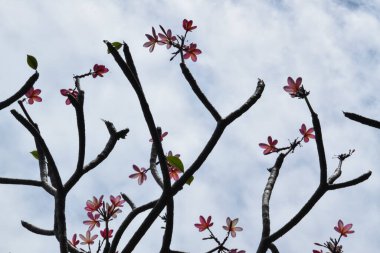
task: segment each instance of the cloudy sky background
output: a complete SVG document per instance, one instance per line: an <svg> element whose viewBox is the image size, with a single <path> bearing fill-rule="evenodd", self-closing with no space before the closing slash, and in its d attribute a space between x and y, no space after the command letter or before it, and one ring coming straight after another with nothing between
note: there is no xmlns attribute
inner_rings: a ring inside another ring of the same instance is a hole
<svg viewBox="0 0 380 253"><path fill-rule="evenodd" d="M181 35L183 18L192 19L198 28L188 36L203 51L197 63L188 62L188 66L206 94L223 117L236 109L254 92L258 77L267 83L263 96L253 108L227 128L218 145L195 177L194 183L175 196L175 223L172 249L194 252L204 252L215 246L212 242L200 240L208 234L198 232L193 224L198 222L199 215L212 215L214 222L213 232L222 239L226 217L239 218L239 225L245 229L227 243L228 247L255 252L261 235L261 197L268 175L267 169L273 165L276 155L264 156L258 145L272 135L283 146L300 135L298 130L302 123L311 126L311 119L304 101L292 98L282 90L288 76L302 76L305 88L311 92L309 98L321 121L329 172L332 173L338 163L333 157L354 148L357 152L344 163L343 174L339 181L350 180L372 169L373 174L369 180L357 186L327 193L298 225L275 243L281 252L312 252L314 242L321 242L338 235L333 229L339 219L354 225L355 234L343 239L345 252L376 252L380 245L378 238L380 223L379 131L345 119L342 109L379 119L380 45L380 2L375 0L362 1L344 0L324 1L282 0L260 1L176 1L172 0L108 1L14 1L0 0L1 100L12 95L33 72L26 64L26 53L38 58L40 77L35 87L41 89L43 102L27 107L49 146L64 180L68 179L76 166L77 148L76 123L74 109L65 105L60 89L73 87L72 75L85 73L96 63L105 65L111 70L102 78L88 78L81 81L86 94L85 101L87 143L86 163L90 161L101 151L109 136L101 118L113 122L118 130L127 127L131 130L126 140L119 141L108 159L82 179L68 196L67 211L68 234L85 233L86 227L81 223L87 217L83 208L87 199L103 194L107 196L125 192L138 206L159 197L159 189L150 175L142 187L127 177L133 172L132 164L147 168L149 161L150 137L134 92L111 56L107 54L103 40L125 41L129 44L145 92L157 124L170 133L163 143L165 149L180 153L187 168L200 152L216 126L212 117L198 101L181 74L177 59L169 63L170 53L162 46L151 54L142 45L146 40L145 35L160 24ZM59 252L55 238L32 234L20 225L21 219L43 228L52 229L53 202L51 197L40 188L24 186L1 185L2 206L0 210L0 252ZM315 141L310 141L285 160L271 200L271 215L272 231L276 231L300 209L317 187L319 170ZM2 135L0 176L7 177L39 179L38 164L29 152L35 149L32 137L9 113L10 109L22 110L15 104L0 112L0 131ZM162 221L157 221L134 252L157 252L162 242ZM136 219L124 238L125 242L146 214ZM116 226L128 212L127 208L111 226Z"/></svg>

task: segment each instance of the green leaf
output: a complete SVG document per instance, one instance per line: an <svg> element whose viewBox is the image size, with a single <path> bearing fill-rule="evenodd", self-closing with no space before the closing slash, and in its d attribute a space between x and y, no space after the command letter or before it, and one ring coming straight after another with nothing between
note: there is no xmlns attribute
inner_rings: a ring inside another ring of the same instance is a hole
<svg viewBox="0 0 380 253"><path fill-rule="evenodd" d="M27 63L32 69L36 70L38 66L38 63L35 57L31 55L27 55Z"/></svg>
<svg viewBox="0 0 380 253"><path fill-rule="evenodd" d="M111 43L113 47L117 50L119 50L122 46L123 44L119 42L115 42ZM108 55L110 52L108 49L107 51Z"/></svg>
<svg viewBox="0 0 380 253"><path fill-rule="evenodd" d="M39 160L39 155L37 150L34 150L30 152L35 159Z"/></svg>
<svg viewBox="0 0 380 253"><path fill-rule="evenodd" d="M168 163L173 166L177 168L183 173L184 173L184 167L182 162L179 157L173 156L168 156L167 159Z"/></svg>

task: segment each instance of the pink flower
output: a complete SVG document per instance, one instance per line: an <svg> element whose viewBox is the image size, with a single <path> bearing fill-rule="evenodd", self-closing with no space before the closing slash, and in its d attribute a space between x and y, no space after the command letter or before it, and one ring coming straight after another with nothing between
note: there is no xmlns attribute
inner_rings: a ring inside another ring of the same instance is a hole
<svg viewBox="0 0 380 253"><path fill-rule="evenodd" d="M168 132L165 132L161 134L160 139L161 143L163 141L164 137L168 135ZM150 139L149 142L153 142L153 139Z"/></svg>
<svg viewBox="0 0 380 253"><path fill-rule="evenodd" d="M237 249L232 249L228 252L231 253L244 253L247 251L241 250L237 251L239 250Z"/></svg>
<svg viewBox="0 0 380 253"><path fill-rule="evenodd" d="M122 200L120 195L119 195L115 197L112 194L110 197L110 200L114 207L123 207L123 203L125 203L125 200Z"/></svg>
<svg viewBox="0 0 380 253"><path fill-rule="evenodd" d="M168 29L166 33L162 34L163 33L159 33L158 36L160 37L161 41L161 43L166 44L167 49L168 49L172 46L173 42L177 40L175 36L172 35L172 33L171 29Z"/></svg>
<svg viewBox="0 0 380 253"><path fill-rule="evenodd" d="M274 146L279 142L276 140L272 140L272 137L270 136L268 136L268 144L263 143L259 143L259 146L264 149L263 154L266 155L277 151L277 148Z"/></svg>
<svg viewBox="0 0 380 253"><path fill-rule="evenodd" d="M79 243L79 240L77 240L77 234L74 234L71 240L71 241L68 242L71 244L75 249L76 247Z"/></svg>
<svg viewBox="0 0 380 253"><path fill-rule="evenodd" d="M207 222L203 216L199 216L200 223L196 224L193 225L199 229L199 232L201 232L207 229L212 226L213 226L213 223L211 221L212 217L210 215L207 219Z"/></svg>
<svg viewBox="0 0 380 253"><path fill-rule="evenodd" d="M112 235L113 231L113 229L108 230L108 234L107 232L106 229L107 231L106 227L104 230L100 230L100 235L105 239L110 238L114 235Z"/></svg>
<svg viewBox="0 0 380 253"><path fill-rule="evenodd" d="M232 237L236 237L236 231L241 231L244 230L240 227L236 227L236 223L237 224L239 219L237 218L231 221L230 217L229 216L226 220L227 226L223 226L224 229L230 232Z"/></svg>
<svg viewBox="0 0 380 253"><path fill-rule="evenodd" d="M89 212L93 212L98 210L98 208L100 208L102 206L103 202L103 195L101 195L99 199L99 201L94 195L93 200L93 201L88 200L86 201L86 205L85 210Z"/></svg>
<svg viewBox="0 0 380 253"><path fill-rule="evenodd" d="M183 27L185 31L190 32L195 29L197 28L197 26L193 26L193 20L189 20L189 21L186 19L184 19L183 22Z"/></svg>
<svg viewBox="0 0 380 253"><path fill-rule="evenodd" d="M63 96L68 96L68 94L71 94L76 100L78 96L78 92L72 89L61 89L60 92ZM68 97L65 102L67 106L68 105L71 104L70 100Z"/></svg>
<svg viewBox="0 0 380 253"><path fill-rule="evenodd" d="M28 99L28 103L33 105L34 101L39 102L43 101L42 100L42 98L38 96L41 92L41 90L39 89L34 89L32 86L26 93L25 95Z"/></svg>
<svg viewBox="0 0 380 253"><path fill-rule="evenodd" d="M137 178L138 180L138 184L141 185L146 179L147 181L146 170L145 168L141 168L141 170L138 166L134 165L133 164L133 168L137 173L132 174L128 177L131 178Z"/></svg>
<svg viewBox="0 0 380 253"><path fill-rule="evenodd" d="M107 210L107 215L108 217L112 216L113 218L117 218L117 214L121 213L122 211L122 210L118 208L113 205L109 205L107 202L106 206Z"/></svg>
<svg viewBox="0 0 380 253"><path fill-rule="evenodd" d="M95 214L95 217L92 212L88 212L87 214L90 219L91 220L87 220L82 223L89 226L88 230L91 231L95 226L99 227L100 226L100 222L99 220L100 214Z"/></svg>
<svg viewBox="0 0 380 253"><path fill-rule="evenodd" d="M309 128L307 131L306 128L305 124L302 124L301 128L299 129L300 133L304 136L303 137L305 143L309 142L310 137L311 139L315 139L315 135L311 133L315 132L313 128Z"/></svg>
<svg viewBox="0 0 380 253"><path fill-rule="evenodd" d="M175 180L176 182L179 178L179 173L182 173L182 171L176 167L174 166L172 166L168 164L169 176L170 178Z"/></svg>
<svg viewBox="0 0 380 253"><path fill-rule="evenodd" d="M158 40L158 37L154 28L153 26L152 29L152 35L146 34L145 34L149 41L144 43L143 46L145 47L149 47L149 51L152 52L154 49L156 43L160 45L166 44Z"/></svg>
<svg viewBox="0 0 380 253"><path fill-rule="evenodd" d="M334 227L335 231L336 231L342 235L342 236L347 237L347 234L355 233L354 232L353 230L349 230L351 229L353 225L351 224L344 225L342 221L343 220L339 220L338 222L338 226L336 226Z"/></svg>
<svg viewBox="0 0 380 253"><path fill-rule="evenodd" d="M288 77L287 82L288 82L288 86L284 86L283 89L291 95L291 97L295 97L300 89L301 84L302 82L302 78L300 77L297 78L295 83L292 77Z"/></svg>
<svg viewBox="0 0 380 253"><path fill-rule="evenodd" d="M81 234L78 236L84 241L80 243L83 245L86 244L91 245L89 244L94 244L94 240L99 236L97 235L95 235L91 236L91 232L88 230L86 233L86 237Z"/></svg>
<svg viewBox="0 0 380 253"><path fill-rule="evenodd" d="M184 49L184 50L186 53L184 55L184 59L192 58L190 59L194 62L198 61L197 60L197 55L201 54L203 52L199 49L197 49L197 44L195 43L191 43L190 46L186 46Z"/></svg>
<svg viewBox="0 0 380 253"><path fill-rule="evenodd" d="M110 70L103 65L101 65L95 64L93 68L93 72L92 74L93 78L96 78L98 76L103 77L103 74L107 73Z"/></svg>

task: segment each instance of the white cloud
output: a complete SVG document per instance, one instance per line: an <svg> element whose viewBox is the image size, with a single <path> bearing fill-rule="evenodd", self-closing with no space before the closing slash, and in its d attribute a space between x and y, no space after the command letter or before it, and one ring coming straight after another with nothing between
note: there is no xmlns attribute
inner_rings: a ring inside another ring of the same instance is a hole
<svg viewBox="0 0 380 253"><path fill-rule="evenodd" d="M345 252L375 252L378 247L377 237L379 225L379 179L376 166L380 162L376 146L380 141L378 131L345 119L341 111L353 111L378 119L379 63L380 42L378 10L380 6L376 1L361 1L358 5L352 1L183 1L75 1L56 2L40 1L5 1L0 10L0 41L2 58L0 80L3 98L15 92L31 73L25 62L26 53L38 57L40 78L35 86L42 89L43 103L27 107L40 129L66 181L76 166L77 149L76 122L73 108L66 106L58 90L72 86L72 75L86 72L96 63L104 64L111 70L103 79L85 79L81 82L86 94L85 102L87 145L86 163L95 158L108 139L108 133L100 118L112 121L118 130L127 127L131 130L127 138L117 143L116 148L105 162L85 176L69 196L67 205L68 233L83 233L85 228L81 223L86 217L83 208L86 200L94 196L126 193L140 205L160 196L151 176L142 187L128 177L132 172L132 164L148 167L150 149L149 134L133 90L105 48L102 40L124 40L129 44L148 100L156 121L169 135L163 143L165 148L180 153L186 166L190 165L205 145L215 125L208 111L200 104L181 74L177 59L169 63L170 54L163 48L158 48L151 54L142 45L146 40L144 35L160 24L176 32L181 30L182 18L193 19L198 28L190 34L189 41L195 41L202 51L198 62L187 64L201 87L223 117L238 107L254 92L258 77L267 83L263 96L253 108L230 126L209 158L195 176L195 182L175 197L175 233L173 237L173 249L202 253L214 245L201 240L202 236L193 226L201 215L213 215L215 234L224 235L222 227L227 216L240 218L239 225L245 229L227 245L254 252L261 235L261 195L268 176L267 168L273 166L275 155L263 156L258 144L271 135L284 145L299 135L300 124L311 125L311 118L304 101L290 98L282 89L288 76L302 76L306 89L311 91L310 100L321 121L329 172L334 170L338 162L333 156L355 148L357 152L344 163L342 181L351 179L371 169L374 175L366 182L352 188L327 193L307 216L290 232L275 243L281 252L312 252L314 242L322 242L335 234L333 227L339 218L354 223L355 234L344 240ZM54 238L46 238L30 233L21 227L19 221L23 219L47 229L52 226L52 198L39 189L28 187L0 185L3 202L0 218L2 226L0 252L24 252L27 244L29 252L57 252L58 245ZM271 199L272 231L278 229L293 216L311 195L318 183L319 167L315 144L311 141L286 159ZM0 127L3 143L0 147L2 158L0 174L7 177L38 178L37 164L28 153L33 149L33 139L9 113L10 108L20 109L15 105L0 112ZM157 221L135 252L156 252L161 243L162 221ZM124 238L124 243L142 219L138 218Z"/></svg>

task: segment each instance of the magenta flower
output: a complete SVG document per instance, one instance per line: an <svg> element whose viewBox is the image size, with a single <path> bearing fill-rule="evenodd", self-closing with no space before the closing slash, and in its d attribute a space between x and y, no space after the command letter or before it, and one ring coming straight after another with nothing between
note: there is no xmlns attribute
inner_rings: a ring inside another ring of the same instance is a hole
<svg viewBox="0 0 380 253"><path fill-rule="evenodd" d="M103 65L101 65L95 64L93 68L93 72L92 74L93 78L96 78L98 76L103 77L103 74L107 73L110 70Z"/></svg>
<svg viewBox="0 0 380 253"><path fill-rule="evenodd" d="M75 249L76 247L79 243L79 240L77 240L77 234L74 234L72 238L69 242Z"/></svg>
<svg viewBox="0 0 380 253"><path fill-rule="evenodd" d="M61 89L60 92L63 96L68 96L70 93L76 100L78 96L78 92L72 89ZM67 106L68 105L71 104L70 100L68 97L65 102Z"/></svg>
<svg viewBox="0 0 380 253"><path fill-rule="evenodd" d="M297 78L295 83L292 77L288 77L287 82L288 82L288 86L284 86L283 89L291 95L291 97L295 97L297 94L299 92L302 81L302 78L300 77Z"/></svg>
<svg viewBox="0 0 380 253"><path fill-rule="evenodd" d="M309 142L309 139L315 139L315 135L311 133L315 132L313 128L308 128L310 129L306 130L306 125L304 124L303 123L300 129L299 128L300 133L304 136L303 137L305 143Z"/></svg>
<svg viewBox="0 0 380 253"><path fill-rule="evenodd" d="M93 201L88 200L86 201L86 205L85 210L89 212L93 212L98 210L98 208L100 208L102 206L103 202L103 195L101 195L99 199L99 201L94 195L93 197Z"/></svg>
<svg viewBox="0 0 380 253"><path fill-rule="evenodd" d="M149 51L152 52L153 52L156 43L157 44L161 45L166 44L158 40L158 37L154 28L153 26L152 29L152 35L146 34L145 34L149 41L144 43L143 46L145 47L149 47Z"/></svg>
<svg viewBox="0 0 380 253"><path fill-rule="evenodd" d="M34 89L32 86L26 93L25 95L28 99L28 103L33 105L34 101L39 102L43 101L42 100L42 98L38 96L41 92L41 90L39 89Z"/></svg>
<svg viewBox="0 0 380 253"><path fill-rule="evenodd" d="M113 229L109 229L108 232L108 234L106 230L108 229L105 228L104 230L100 230L100 235L105 239L110 238L114 235L112 235L113 231Z"/></svg>
<svg viewBox="0 0 380 253"><path fill-rule="evenodd" d="M185 19L183 21L183 27L185 31L190 32L193 30L197 28L197 26L193 26L193 20L189 20Z"/></svg>
<svg viewBox="0 0 380 253"><path fill-rule="evenodd" d="M355 233L354 232L353 230L349 230L351 229L353 225L351 224L344 225L342 221L343 220L339 220L338 222L338 226L336 226L334 227L335 231L336 231L341 234L341 236L347 237L347 234Z"/></svg>
<svg viewBox="0 0 380 253"><path fill-rule="evenodd" d="M141 168L141 170L138 166L134 165L133 164L133 168L137 173L132 174L128 177L131 178L137 178L138 180L138 184L141 185L146 179L147 181L146 171L148 171L144 168Z"/></svg>
<svg viewBox="0 0 380 253"><path fill-rule="evenodd" d="M119 195L115 197L112 194L110 197L111 204L112 203L115 208L118 207L123 207L123 203L125 203L125 200L122 200L120 195Z"/></svg>
<svg viewBox="0 0 380 253"><path fill-rule="evenodd" d="M266 155L277 151L277 148L275 146L278 142L278 140L272 140L272 137L270 136L268 136L268 144L263 143L259 143L259 146L264 149L263 154Z"/></svg>
<svg viewBox="0 0 380 253"><path fill-rule="evenodd" d="M169 176L170 178L175 180L176 182L179 178L179 173L182 173L182 171L176 167L174 166L172 166L168 164Z"/></svg>
<svg viewBox="0 0 380 253"><path fill-rule="evenodd" d="M87 244L89 245L94 244L94 240L99 236L97 235L95 235L91 236L91 232L89 230L86 232L86 236L84 236L81 234L78 236L84 241L80 243L83 244L81 245Z"/></svg>
<svg viewBox="0 0 380 253"><path fill-rule="evenodd" d="M224 228L225 230L230 232L232 237L236 237L236 231L241 231L244 230L240 227L236 227L236 223L237 224L239 219L237 218L233 220L229 219L231 218L229 216L226 220L227 226L223 226L223 230Z"/></svg>
<svg viewBox="0 0 380 253"><path fill-rule="evenodd" d="M167 49L168 49L172 46L173 42L177 40L177 38L176 37L172 35L172 33L171 29L168 29L166 33L162 34L163 33L159 33L158 35L160 38L161 39L161 43L166 44Z"/></svg>
<svg viewBox="0 0 380 253"><path fill-rule="evenodd" d="M206 221L205 218L203 216L199 216L200 223L196 224L193 225L199 229L199 232L201 232L209 228L209 227L213 226L213 223L211 221L212 217L210 216L209 215Z"/></svg>
<svg viewBox="0 0 380 253"><path fill-rule="evenodd" d="M184 49L185 53L184 55L184 59L192 58L190 59L194 62L198 61L197 60L197 55L201 54L203 52L199 49L197 49L197 44L195 43L191 43L190 46L186 46Z"/></svg>
<svg viewBox="0 0 380 253"><path fill-rule="evenodd" d="M100 227L100 222L99 220L100 214L95 214L95 217L92 212L88 212L87 214L90 219L91 220L87 220L82 223L89 226L88 230L91 231L95 226Z"/></svg>

